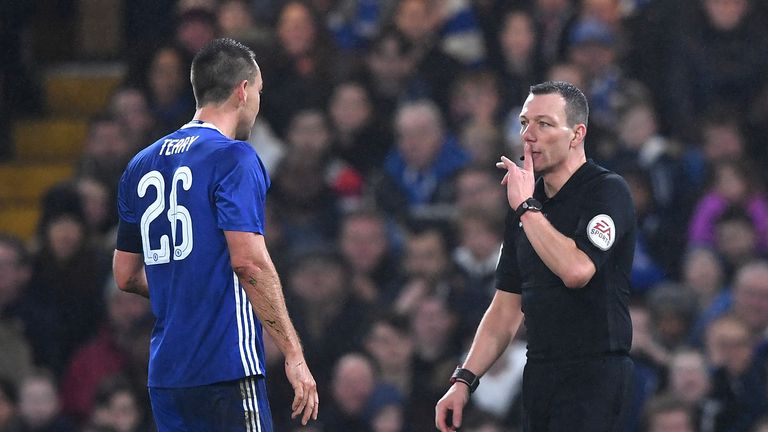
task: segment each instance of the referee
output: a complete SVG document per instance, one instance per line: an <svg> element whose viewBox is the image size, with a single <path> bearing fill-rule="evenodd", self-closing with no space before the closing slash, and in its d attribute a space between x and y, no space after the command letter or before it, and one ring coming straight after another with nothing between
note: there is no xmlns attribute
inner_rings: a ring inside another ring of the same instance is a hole
<svg viewBox="0 0 768 432"><path fill-rule="evenodd" d="M503 249L497 268L497 292L480 324L465 363L454 371L451 387L436 406L436 427L443 432L454 430L461 426L463 408L484 374L507 346L525 317L528 340L527 362L523 379L523 430L537 432L574 431L622 431L628 403L633 364L628 355L632 331L628 309L629 279L635 244L635 214L628 187L622 178L586 159L584 141L587 130L588 105L584 94L572 84L561 82L546 82L531 87L520 114L524 147L524 162L522 170L505 156L496 166L508 170L502 182L506 187L510 210L506 219Z"/></svg>

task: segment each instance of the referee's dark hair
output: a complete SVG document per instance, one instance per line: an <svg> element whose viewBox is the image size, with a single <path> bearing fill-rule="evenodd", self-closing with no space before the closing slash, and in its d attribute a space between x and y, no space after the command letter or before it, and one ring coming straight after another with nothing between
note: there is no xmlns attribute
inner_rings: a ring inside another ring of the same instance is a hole
<svg viewBox="0 0 768 432"><path fill-rule="evenodd" d="M572 127L578 124L583 124L587 127L588 121L589 109L587 99L581 90L573 84L562 81L547 81L530 87L530 93L534 95L558 93L566 102L565 111L567 117L568 125Z"/></svg>
<svg viewBox="0 0 768 432"><path fill-rule="evenodd" d="M242 43L229 38L219 38L210 42L196 54L192 62L190 79L198 108L207 104L224 102L230 95L234 87L244 80L252 80L259 72L259 68L255 60L255 55L253 51Z"/></svg>

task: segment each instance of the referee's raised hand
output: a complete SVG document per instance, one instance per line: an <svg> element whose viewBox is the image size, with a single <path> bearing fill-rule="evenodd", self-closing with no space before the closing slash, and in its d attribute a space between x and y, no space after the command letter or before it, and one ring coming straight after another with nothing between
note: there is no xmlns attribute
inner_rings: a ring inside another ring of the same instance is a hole
<svg viewBox="0 0 768 432"><path fill-rule="evenodd" d="M501 184L506 186L508 202L512 209L517 209L522 202L533 195L535 183L532 151L530 143L524 143L524 153L523 168L518 167L513 161L504 156L501 157L501 161L496 163L496 168L505 169L508 171L503 178Z"/></svg>
<svg viewBox="0 0 768 432"><path fill-rule="evenodd" d="M316 383L304 359L297 360L291 359L286 359L285 364L286 375L294 390L294 399L291 406L292 413L290 417L295 418L301 415L301 421L302 425L306 425L310 418L317 420L319 409L319 400Z"/></svg>

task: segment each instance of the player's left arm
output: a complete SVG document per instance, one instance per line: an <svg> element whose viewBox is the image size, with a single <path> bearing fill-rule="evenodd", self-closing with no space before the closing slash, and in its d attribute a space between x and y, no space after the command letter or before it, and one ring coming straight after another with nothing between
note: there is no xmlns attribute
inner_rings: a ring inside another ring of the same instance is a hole
<svg viewBox="0 0 768 432"><path fill-rule="evenodd" d="M119 250L115 250L113 258L113 272L115 281L119 289L123 291L140 295L149 299L149 289L142 254L123 251Z"/></svg>

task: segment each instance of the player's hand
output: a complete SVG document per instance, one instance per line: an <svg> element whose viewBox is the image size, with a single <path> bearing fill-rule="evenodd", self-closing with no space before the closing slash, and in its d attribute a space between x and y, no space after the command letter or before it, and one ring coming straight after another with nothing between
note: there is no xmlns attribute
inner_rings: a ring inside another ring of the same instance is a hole
<svg viewBox="0 0 768 432"><path fill-rule="evenodd" d="M535 183L532 153L531 148L529 144L524 144L524 154L523 169L519 168L516 164L506 157L502 156L501 161L496 164L497 168L506 169L507 172L502 180L501 184L506 185L508 202L513 210L517 209L524 201L533 195Z"/></svg>
<svg viewBox="0 0 768 432"><path fill-rule="evenodd" d="M301 414L301 424L305 426L310 418L316 420L318 415L319 407L319 399L315 380L312 375L306 363L305 358L298 358L286 359L285 366L286 375L294 390L294 399L291 406L292 413L290 418L295 418Z"/></svg>
<svg viewBox="0 0 768 432"><path fill-rule="evenodd" d="M469 399L469 387L462 383L457 382L451 386L444 396L438 402L435 409L436 413L435 422L436 428L442 432L447 432L456 431L462 424L463 409Z"/></svg>

